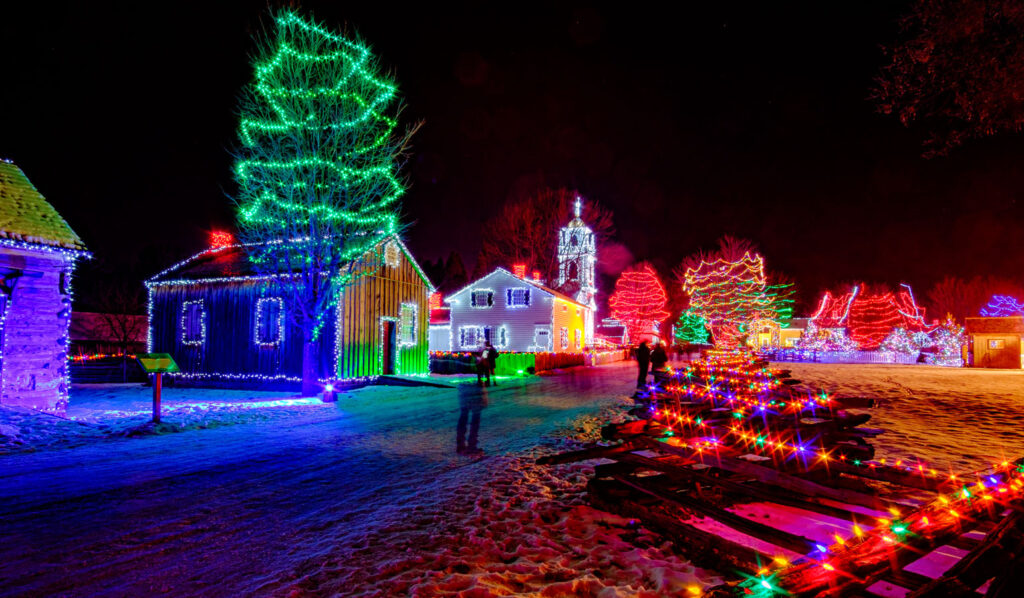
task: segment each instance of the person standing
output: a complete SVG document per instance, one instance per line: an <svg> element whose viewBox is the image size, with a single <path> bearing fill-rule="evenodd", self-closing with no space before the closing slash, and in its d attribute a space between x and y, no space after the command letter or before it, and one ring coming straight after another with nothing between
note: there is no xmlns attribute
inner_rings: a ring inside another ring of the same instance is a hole
<svg viewBox="0 0 1024 598"><path fill-rule="evenodd" d="M653 372L659 372L664 370L668 361L668 357L664 346L661 342L657 342L652 350L650 359L651 361L651 368Z"/></svg>
<svg viewBox="0 0 1024 598"><path fill-rule="evenodd" d="M495 372L496 368L496 361L498 357L498 351L488 340L485 345L484 355L488 371L488 380L489 384L495 386L497 385Z"/></svg>
<svg viewBox="0 0 1024 598"><path fill-rule="evenodd" d="M638 368L637 390L645 389L646 385L649 365L650 365L651 353L646 341L642 341L636 350L636 356Z"/></svg>

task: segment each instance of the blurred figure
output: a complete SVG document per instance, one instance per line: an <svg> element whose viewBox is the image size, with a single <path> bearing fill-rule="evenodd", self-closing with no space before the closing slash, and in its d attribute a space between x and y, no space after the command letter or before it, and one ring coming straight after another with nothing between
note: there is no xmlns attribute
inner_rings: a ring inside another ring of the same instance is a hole
<svg viewBox="0 0 1024 598"><path fill-rule="evenodd" d="M498 352L494 346L488 340L485 345L484 356L486 360L486 364L488 369L488 380L489 384L496 386L497 384L495 372L496 368L496 361L498 357Z"/></svg>
<svg viewBox="0 0 1024 598"><path fill-rule="evenodd" d="M641 390L646 388L647 376L651 358L651 352L646 341L642 341L636 350L636 357L638 368L638 375L636 389Z"/></svg>
<svg viewBox="0 0 1024 598"><path fill-rule="evenodd" d="M460 413L457 425L457 453L465 455L478 455L484 452L477 446L481 412L488 404L487 390L478 385L469 384L459 384L458 394Z"/></svg>

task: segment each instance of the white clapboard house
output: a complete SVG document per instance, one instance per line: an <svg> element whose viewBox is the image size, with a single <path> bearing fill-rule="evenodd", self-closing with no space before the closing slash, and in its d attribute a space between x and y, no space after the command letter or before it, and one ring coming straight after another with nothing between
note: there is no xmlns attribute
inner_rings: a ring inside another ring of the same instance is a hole
<svg viewBox="0 0 1024 598"><path fill-rule="evenodd" d="M593 343L587 336L587 322L593 321L590 307L528 278L518 277L504 268L497 268L492 272L450 295L444 301L450 306L449 351L478 351L488 340L501 351L527 352L579 352Z"/></svg>

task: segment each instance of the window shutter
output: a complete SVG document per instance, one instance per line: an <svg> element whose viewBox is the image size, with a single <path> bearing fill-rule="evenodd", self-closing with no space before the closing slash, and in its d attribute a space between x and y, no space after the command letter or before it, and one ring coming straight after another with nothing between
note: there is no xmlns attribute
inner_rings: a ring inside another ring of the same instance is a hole
<svg viewBox="0 0 1024 598"><path fill-rule="evenodd" d="M487 295L487 305L489 306L493 306L493 297L494 293L492 292L488 292Z"/></svg>
<svg viewBox="0 0 1024 598"><path fill-rule="evenodd" d="M471 306L476 306L476 293L475 291L471 291Z"/></svg>
<svg viewBox="0 0 1024 598"><path fill-rule="evenodd" d="M526 288L525 293L525 305L529 306L530 304L530 290Z"/></svg>
<svg viewBox="0 0 1024 598"><path fill-rule="evenodd" d="M506 306L510 306L513 305L513 288L512 290L511 288L506 290Z"/></svg>

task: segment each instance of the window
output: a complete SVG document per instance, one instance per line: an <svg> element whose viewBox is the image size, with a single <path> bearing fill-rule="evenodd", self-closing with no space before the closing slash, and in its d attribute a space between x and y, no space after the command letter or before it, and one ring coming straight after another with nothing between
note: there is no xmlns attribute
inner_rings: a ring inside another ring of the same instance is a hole
<svg viewBox="0 0 1024 598"><path fill-rule="evenodd" d="M488 341L497 348L506 348L508 345L508 332L506 327L503 326L499 327L484 327L483 332L484 340Z"/></svg>
<svg viewBox="0 0 1024 598"><path fill-rule="evenodd" d="M569 346L569 340L568 329L563 326L560 330L561 349L567 349Z"/></svg>
<svg viewBox="0 0 1024 598"><path fill-rule="evenodd" d="M579 349L581 348L581 333L579 329L575 329L574 332L574 343L576 348Z"/></svg>
<svg viewBox="0 0 1024 598"><path fill-rule="evenodd" d="M400 264L400 260L401 254L398 245L393 241L386 243L384 250L384 261L386 266L393 268L397 268Z"/></svg>
<svg viewBox="0 0 1024 598"><path fill-rule="evenodd" d="M483 343L483 332L480 327L474 326L465 326L460 328L459 344L460 348L476 348Z"/></svg>
<svg viewBox="0 0 1024 598"><path fill-rule="evenodd" d="M576 261L569 261L567 277L570 280L576 280L578 277L578 266Z"/></svg>
<svg viewBox="0 0 1024 598"><path fill-rule="evenodd" d="M535 332L533 345L536 350L543 351L550 351L551 347L550 330L546 327L535 327Z"/></svg>
<svg viewBox="0 0 1024 598"><path fill-rule="evenodd" d="M486 289L478 289L471 292L471 306L478 308L488 308L493 306L493 291Z"/></svg>
<svg viewBox="0 0 1024 598"><path fill-rule="evenodd" d="M511 308L516 308L529 306L530 302L530 290L527 288L510 288L506 290L506 305Z"/></svg>
<svg viewBox="0 0 1024 598"><path fill-rule="evenodd" d="M1005 349L1005 339L990 339L988 343L989 349Z"/></svg>
<svg viewBox="0 0 1024 598"><path fill-rule="evenodd" d="M181 333L181 342L186 345L195 346L202 345L206 339L206 331L205 312L204 305L202 300L193 300L182 303L182 309L180 325Z"/></svg>
<svg viewBox="0 0 1024 598"><path fill-rule="evenodd" d="M283 340L284 332L284 316L283 301L280 297L258 298L256 305L255 341L257 345L266 346L277 346Z"/></svg>
<svg viewBox="0 0 1024 598"><path fill-rule="evenodd" d="M399 345L410 346L416 344L416 314L417 312L415 304L404 303L400 305L399 332Z"/></svg>

